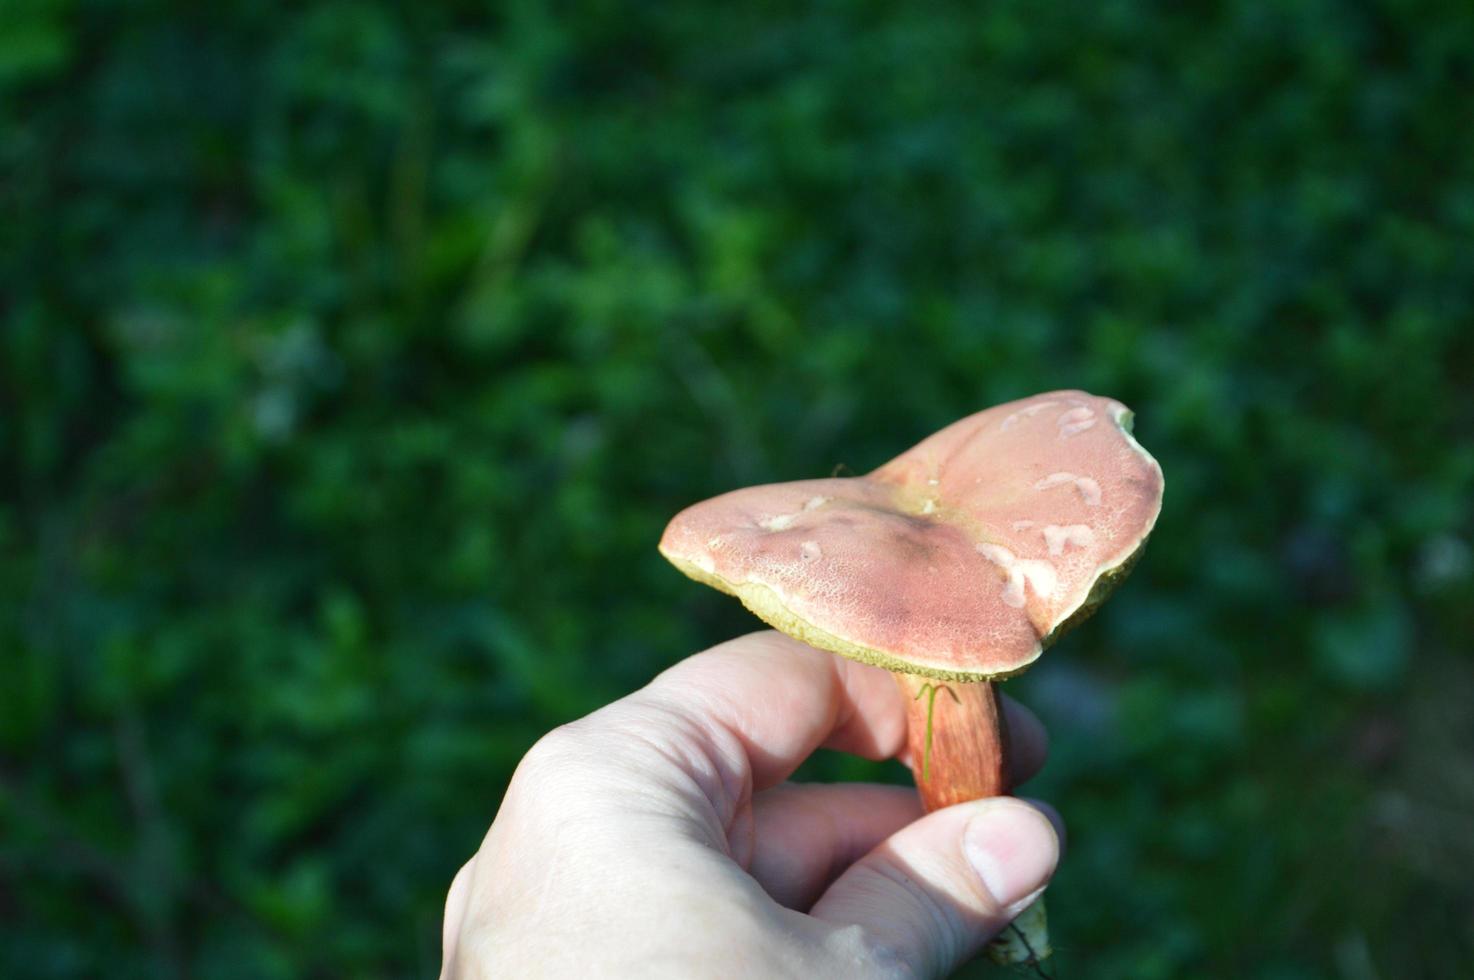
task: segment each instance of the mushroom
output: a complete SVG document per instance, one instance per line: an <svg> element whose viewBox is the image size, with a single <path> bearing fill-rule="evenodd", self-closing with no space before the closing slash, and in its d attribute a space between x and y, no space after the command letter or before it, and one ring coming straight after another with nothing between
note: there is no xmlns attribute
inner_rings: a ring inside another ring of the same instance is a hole
<svg viewBox="0 0 1474 980"><path fill-rule="evenodd" d="M758 617L804 642L893 672L908 702L908 740L915 782L927 810L1008 792L1006 732L995 683L1027 669L1061 634L1091 614L1129 572L1159 514L1163 489L1161 468L1130 434L1132 414L1114 399L1061 390L1000 405L965 417L865 476L798 481L740 489L689 507L670 521L658 548L684 574L739 598ZM995 960L1033 963L1050 953L1040 902L989 948Z"/></svg>

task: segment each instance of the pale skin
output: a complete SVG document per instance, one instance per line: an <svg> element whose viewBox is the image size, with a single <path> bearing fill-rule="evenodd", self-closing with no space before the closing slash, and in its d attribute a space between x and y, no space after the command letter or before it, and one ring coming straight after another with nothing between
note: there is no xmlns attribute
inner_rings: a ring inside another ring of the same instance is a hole
<svg viewBox="0 0 1474 980"><path fill-rule="evenodd" d="M873 759L906 757L906 706L890 673L832 656L772 631L744 636L681 662L643 689L541 739L521 762L480 849L455 877L446 904L442 979L503 977L941 977L968 960L1044 889L1059 858L1058 817L1047 806L1007 797L965 803L923 815L914 789L869 784L805 785L785 782L797 766L820 746ZM1019 782L1043 765L1046 735L1034 716L1004 698L1012 745L1009 765Z"/></svg>

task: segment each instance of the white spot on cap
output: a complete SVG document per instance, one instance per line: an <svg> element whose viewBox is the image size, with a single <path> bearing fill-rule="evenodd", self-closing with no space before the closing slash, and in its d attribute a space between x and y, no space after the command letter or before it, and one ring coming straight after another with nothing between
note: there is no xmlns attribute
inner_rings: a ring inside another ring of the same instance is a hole
<svg viewBox="0 0 1474 980"><path fill-rule="evenodd" d="M1013 553L1005 547L991 543L984 542L977 545L976 550L990 561L1003 566L1010 565L1015 559Z"/></svg>
<svg viewBox="0 0 1474 980"><path fill-rule="evenodd" d="M1102 493L1098 482L1091 478L1078 476L1072 473L1064 472L1058 472L1049 475L1037 482L1034 486L1035 490L1043 491L1067 484L1073 484L1081 495L1087 506L1097 506L1101 503Z"/></svg>
<svg viewBox="0 0 1474 980"><path fill-rule="evenodd" d="M822 551L819 545L816 541L804 541L801 545L800 552L801 556L804 561L813 561L822 557Z"/></svg>
<svg viewBox="0 0 1474 980"><path fill-rule="evenodd" d="M990 543L977 544L978 552L1004 570L1007 576L1001 596L1004 603L1013 608L1023 608L1026 598L1026 586L1043 599L1051 597L1057 585L1057 573L1053 565L1046 561L1037 559L1018 559L1008 548Z"/></svg>
<svg viewBox="0 0 1474 980"><path fill-rule="evenodd" d="M1017 424L1020 419L1031 417L1041 411L1059 403L1054 400L1046 400L1016 411L1006 417L1000 427L1000 431L1007 431Z"/></svg>
<svg viewBox="0 0 1474 980"><path fill-rule="evenodd" d="M1050 524L1044 527L1043 532L1049 554L1053 556L1061 556L1069 545L1087 549L1095 542L1095 534L1089 526L1081 524L1062 526Z"/></svg>
<svg viewBox="0 0 1474 980"><path fill-rule="evenodd" d="M791 527L802 514L816 509L831 501L832 497L817 495L807 500L801 510L793 513L776 515L759 522L759 526L770 532L784 531Z"/></svg>
<svg viewBox="0 0 1474 980"><path fill-rule="evenodd" d="M773 532L782 531L788 529L794 521L797 515L793 514L782 514L761 521L760 526L764 529Z"/></svg>
<svg viewBox="0 0 1474 980"><path fill-rule="evenodd" d="M1087 406L1079 406L1068 410L1060 415L1057 421L1060 438L1070 437L1093 427L1096 423L1095 412Z"/></svg>
<svg viewBox="0 0 1474 980"><path fill-rule="evenodd" d="M1052 596L1056 588L1058 576L1055 567L1049 562L1036 559L1023 559L1016 563L1032 590L1042 598L1048 598Z"/></svg>

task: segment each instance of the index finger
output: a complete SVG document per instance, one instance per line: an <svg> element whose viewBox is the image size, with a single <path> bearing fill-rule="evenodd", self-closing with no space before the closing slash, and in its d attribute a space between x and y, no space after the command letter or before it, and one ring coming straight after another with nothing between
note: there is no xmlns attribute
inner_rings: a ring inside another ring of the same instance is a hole
<svg viewBox="0 0 1474 980"><path fill-rule="evenodd" d="M632 699L655 701L688 719L698 729L740 750L755 792L783 782L815 749L824 746L874 759L894 757L905 745L906 709L890 673L815 649L780 632L769 630L741 636L690 658L665 671Z"/></svg>
<svg viewBox="0 0 1474 980"><path fill-rule="evenodd" d="M880 760L903 753L906 741L906 704L889 672L821 651L771 629L750 634L716 646L671 668L634 697L658 701L689 720L698 731L716 732L736 742L749 768L754 792L783 782L816 748L823 747ZM1032 713L1005 695L1003 703L1009 734L1007 753L1013 781L1017 786L1039 771L1047 751L1047 733Z"/></svg>

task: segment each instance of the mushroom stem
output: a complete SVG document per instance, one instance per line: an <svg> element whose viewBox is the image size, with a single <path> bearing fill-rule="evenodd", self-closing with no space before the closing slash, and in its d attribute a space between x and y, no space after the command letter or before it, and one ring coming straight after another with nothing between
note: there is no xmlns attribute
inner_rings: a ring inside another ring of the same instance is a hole
<svg viewBox="0 0 1474 980"><path fill-rule="evenodd" d="M948 683L908 674L895 674L908 703L908 742L917 787L927 812L962 802L1005 794L1010 789L1006 763L1007 731L995 685L990 682Z"/></svg>
<svg viewBox="0 0 1474 980"><path fill-rule="evenodd" d="M906 698L908 714L908 745L915 782L926 812L967 801L1006 794L1012 788L1007 768L1008 731L996 686L991 682L949 683L909 674L895 673L896 680ZM1042 897L1026 909L989 945L988 954L998 964L1031 964L1039 975L1045 975L1039 962L1051 954Z"/></svg>

